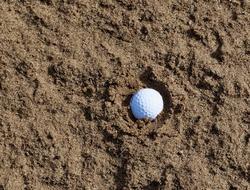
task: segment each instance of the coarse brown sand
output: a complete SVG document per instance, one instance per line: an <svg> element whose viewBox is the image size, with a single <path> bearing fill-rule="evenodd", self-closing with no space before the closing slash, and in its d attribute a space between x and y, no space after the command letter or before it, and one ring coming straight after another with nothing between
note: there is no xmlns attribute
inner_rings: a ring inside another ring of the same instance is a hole
<svg viewBox="0 0 250 190"><path fill-rule="evenodd" d="M250 4L249 0L79 0L0 0L0 190L60 190L67 189L106 190L110 189L179 190L250 190ZM136 121L130 113L129 102L132 93L143 87L151 87L158 90L164 98L165 105L164 112L154 121Z"/></svg>

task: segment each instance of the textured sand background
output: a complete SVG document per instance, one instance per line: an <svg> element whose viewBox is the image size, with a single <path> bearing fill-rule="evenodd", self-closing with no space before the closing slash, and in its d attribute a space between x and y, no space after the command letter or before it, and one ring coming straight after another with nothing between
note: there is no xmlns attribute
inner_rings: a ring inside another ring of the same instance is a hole
<svg viewBox="0 0 250 190"><path fill-rule="evenodd" d="M250 8L248 0L91 0L0 0L0 190L39 190L84 189L88 190L125 189L151 189L246 190L250 189ZM128 104L132 92L143 87L152 87L160 91L165 101L164 113L154 122L135 121L131 115Z"/></svg>

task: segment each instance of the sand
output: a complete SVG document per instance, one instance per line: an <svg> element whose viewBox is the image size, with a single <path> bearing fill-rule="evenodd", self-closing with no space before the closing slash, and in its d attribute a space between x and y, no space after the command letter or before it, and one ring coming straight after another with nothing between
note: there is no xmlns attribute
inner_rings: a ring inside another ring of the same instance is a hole
<svg viewBox="0 0 250 190"><path fill-rule="evenodd" d="M246 0L167 0L96 0L0 0L0 190L54 190L69 189L104 190L108 189L181 190L245 190L250 189L250 20L250 3ZM137 90L144 87L150 87L158 90L164 98L164 112L154 121L135 121L129 107L130 96Z"/></svg>

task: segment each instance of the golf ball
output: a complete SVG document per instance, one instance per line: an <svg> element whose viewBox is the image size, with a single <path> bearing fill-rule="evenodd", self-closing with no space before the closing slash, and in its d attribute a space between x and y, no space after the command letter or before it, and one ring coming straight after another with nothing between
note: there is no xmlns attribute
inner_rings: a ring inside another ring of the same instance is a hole
<svg viewBox="0 0 250 190"><path fill-rule="evenodd" d="M163 99L160 93L157 91L153 89L149 88L145 88L136 92L132 97L130 103L131 110L133 114L136 119L146 119L153 120L162 112L164 104L163 101Z"/></svg>

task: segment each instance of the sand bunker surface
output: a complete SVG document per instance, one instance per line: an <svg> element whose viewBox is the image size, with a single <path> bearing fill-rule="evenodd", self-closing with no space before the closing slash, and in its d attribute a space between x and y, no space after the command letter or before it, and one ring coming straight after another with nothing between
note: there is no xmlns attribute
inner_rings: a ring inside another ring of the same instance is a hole
<svg viewBox="0 0 250 190"><path fill-rule="evenodd" d="M250 18L250 1L243 0L109 0L0 0L0 190L62 190L67 189L106 190L110 189L161 190L203 190L250 190ZM137 121L132 117L129 107L129 101L132 93L143 87L151 87L156 89L163 95L165 104L164 111L154 122Z"/></svg>

